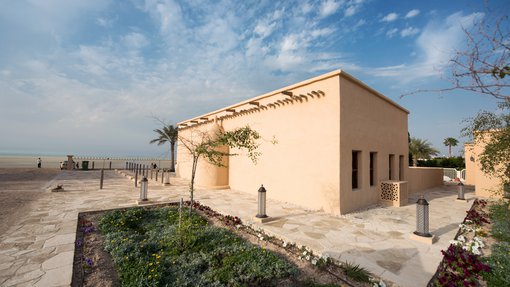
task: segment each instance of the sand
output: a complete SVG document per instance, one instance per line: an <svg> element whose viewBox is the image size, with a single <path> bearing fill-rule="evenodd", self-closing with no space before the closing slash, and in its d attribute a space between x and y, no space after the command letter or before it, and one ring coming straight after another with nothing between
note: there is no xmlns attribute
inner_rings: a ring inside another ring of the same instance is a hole
<svg viewBox="0 0 510 287"><path fill-rule="evenodd" d="M52 179L56 177L61 172L60 169L39 168L20 168L10 169L0 168L0 235L14 222L20 218L29 210L36 208L31 206L32 202L43 196Z"/></svg>

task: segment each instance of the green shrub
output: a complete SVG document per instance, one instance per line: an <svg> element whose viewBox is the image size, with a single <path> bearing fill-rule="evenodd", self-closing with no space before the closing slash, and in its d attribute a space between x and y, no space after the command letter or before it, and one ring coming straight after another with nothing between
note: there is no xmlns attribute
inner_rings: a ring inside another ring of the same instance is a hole
<svg viewBox="0 0 510 287"><path fill-rule="evenodd" d="M342 268L347 276L352 279L356 281L361 282L370 283L370 274L367 270L362 267L358 266L360 265L355 265L351 263L348 262L344 264L343 263Z"/></svg>
<svg viewBox="0 0 510 287"><path fill-rule="evenodd" d="M285 278L297 274L297 268L273 253L247 242L225 229L208 226L206 220L194 213L190 217L187 212L183 212L179 221L179 214L176 208L162 208L150 210L141 208L113 211L107 213L100 219L99 228L105 237L104 247L112 256L118 271L122 286L217 286L270 285L280 278Z"/></svg>

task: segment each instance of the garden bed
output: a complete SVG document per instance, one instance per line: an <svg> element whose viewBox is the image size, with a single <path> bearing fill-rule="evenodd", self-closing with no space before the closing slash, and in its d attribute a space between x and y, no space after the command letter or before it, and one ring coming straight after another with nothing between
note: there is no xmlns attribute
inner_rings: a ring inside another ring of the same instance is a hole
<svg viewBox="0 0 510 287"><path fill-rule="evenodd" d="M208 207L195 203L196 214L189 218L187 210L180 215L181 228L178 227L179 215L177 206L173 204L141 208L121 209L110 211L80 213L78 225L72 286L116 286L132 284L134 286L154 286L163 285L169 282L178 282L177 286L195 286L200 279L203 285L234 286L371 286L369 273L362 268L348 264L340 264L326 257L315 256L308 248L285 242L242 224L239 218L219 214ZM172 226L162 226L155 213L164 217ZM196 230L191 234L184 230ZM211 245L213 241L220 245Z"/></svg>
<svg viewBox="0 0 510 287"><path fill-rule="evenodd" d="M454 240L450 241L450 245L447 250L442 250L443 259L440 263L436 273L427 286L487 286L491 287L510 286L510 234L510 212L508 202L502 200L489 202L482 200L475 200L470 210L466 211L467 215L460 226Z"/></svg>

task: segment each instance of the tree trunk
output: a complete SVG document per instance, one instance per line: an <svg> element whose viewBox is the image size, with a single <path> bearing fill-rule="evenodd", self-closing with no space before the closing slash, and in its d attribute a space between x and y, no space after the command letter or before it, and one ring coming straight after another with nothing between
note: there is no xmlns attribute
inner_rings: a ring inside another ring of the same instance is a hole
<svg viewBox="0 0 510 287"><path fill-rule="evenodd" d="M413 155L413 166L416 167L417 167L417 165L418 159L416 155Z"/></svg>
<svg viewBox="0 0 510 287"><path fill-rule="evenodd" d="M175 172L175 144L173 143L171 143L171 163L170 172Z"/></svg>
<svg viewBox="0 0 510 287"><path fill-rule="evenodd" d="M453 146L449 145L449 157L451 158L452 157L451 152L451 147Z"/></svg>
<svg viewBox="0 0 510 287"><path fill-rule="evenodd" d="M192 172L191 176L190 189L190 205L189 214L191 217L192 208L193 210L194 194L194 183L196 171L198 160L198 156L194 155L193 154Z"/></svg>

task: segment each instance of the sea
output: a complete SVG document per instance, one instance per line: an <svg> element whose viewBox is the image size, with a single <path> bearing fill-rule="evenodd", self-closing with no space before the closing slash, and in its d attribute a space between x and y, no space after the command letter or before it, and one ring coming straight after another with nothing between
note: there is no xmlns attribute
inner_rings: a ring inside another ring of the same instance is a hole
<svg viewBox="0 0 510 287"><path fill-rule="evenodd" d="M91 156L78 156L80 155L72 157L74 161L79 163L80 169L82 166L84 161L88 161L89 169L99 169L103 167L109 169L111 164L111 169L121 169L125 168L127 162L134 162L149 165L153 163L162 168L170 168L170 160L168 159L150 157L136 156L113 157ZM67 155L53 155L21 154L4 154L0 153L0 168L37 168L37 162L38 158L41 158L41 168L60 168L60 163L67 160Z"/></svg>

